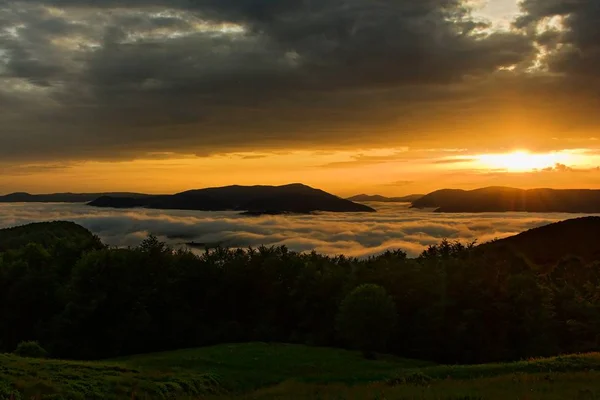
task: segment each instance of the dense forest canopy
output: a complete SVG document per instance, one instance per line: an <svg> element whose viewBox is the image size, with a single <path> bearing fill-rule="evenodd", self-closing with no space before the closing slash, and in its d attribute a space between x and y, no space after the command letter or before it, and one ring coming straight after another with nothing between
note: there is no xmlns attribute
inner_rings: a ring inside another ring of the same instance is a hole
<svg viewBox="0 0 600 400"><path fill-rule="evenodd" d="M408 357L452 363L488 362L600 349L600 259L587 252L585 260L567 252L568 243L580 242L576 236L564 236L564 251L552 250L561 257L539 265L523 255L526 241L520 239L515 247L511 241L479 246L445 242L430 248L414 260L400 250L363 260L292 252L284 247L249 249L217 249L197 255L185 250L174 250L151 235L136 248L109 248L87 230L73 223L53 222L0 230L0 326L9 328L0 330L0 351L13 351L21 341L38 341L53 357L95 359L220 343L251 341L284 342L343 347L349 344L347 332L340 332L340 326L353 326L352 322L339 325L340 306L353 291L365 284L383 287L395 311L393 330L377 350ZM580 224L599 224L598 219L580 219ZM537 231L536 241L545 234L548 227Z"/></svg>

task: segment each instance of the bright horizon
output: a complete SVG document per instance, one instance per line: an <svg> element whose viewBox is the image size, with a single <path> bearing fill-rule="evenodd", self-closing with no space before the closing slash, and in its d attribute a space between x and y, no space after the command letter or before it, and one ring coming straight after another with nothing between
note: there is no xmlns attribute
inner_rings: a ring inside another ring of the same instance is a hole
<svg viewBox="0 0 600 400"><path fill-rule="evenodd" d="M561 189L590 188L600 187L600 154L590 149L578 149L540 153L518 150L502 153L471 154L461 149L430 150L390 149L379 149L354 153L350 151L325 153L301 152L276 154L231 154L202 158L191 157L178 159L144 160L125 162L87 162L57 166L46 172L41 165L38 172L35 165L19 167L27 170L12 180L3 175L2 180L9 183L2 187L2 193L21 191L34 193L75 192L112 192L119 191L142 192L152 194L177 192L192 189L233 185L280 185L299 182L344 196L363 193L396 196L429 192L444 188L473 189L490 186L508 186L526 189L545 187ZM153 179L145 180L151 170ZM108 178L119 175L118 181ZM92 178L104 174L106 178ZM393 181L402 176L403 180Z"/></svg>

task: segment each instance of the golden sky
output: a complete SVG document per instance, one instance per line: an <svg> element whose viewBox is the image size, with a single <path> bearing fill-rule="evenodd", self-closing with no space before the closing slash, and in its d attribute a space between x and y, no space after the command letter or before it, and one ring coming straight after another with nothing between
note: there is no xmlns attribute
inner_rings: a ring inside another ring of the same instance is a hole
<svg viewBox="0 0 600 400"><path fill-rule="evenodd" d="M462 188L466 189L487 186L513 186L525 188L548 187L561 188L600 187L600 152L585 149L540 153L532 153L522 150L501 153L473 154L465 149L432 149L422 150L399 148L395 149L375 149L360 151L299 151L272 153L247 153L227 154L204 157L169 158L168 154L159 159L113 162L87 162L59 165L32 165L17 167L1 174L0 185L40 192L49 192L57 190L93 192L104 191L134 191L152 193L171 193L187 189L234 184L248 185L259 184L279 185L298 181L345 196L366 192L387 195L398 195L429 192L444 187Z"/></svg>
<svg viewBox="0 0 600 400"><path fill-rule="evenodd" d="M495 185L523 187L600 188L600 43L597 0L526 0L468 0L462 1L364 0L281 1L251 0L216 1L114 0L92 3L81 0L19 0L0 4L0 192L125 191L168 193L195 188L236 184L281 184L300 182L339 194L374 193L397 195L428 192L440 188L472 188Z"/></svg>

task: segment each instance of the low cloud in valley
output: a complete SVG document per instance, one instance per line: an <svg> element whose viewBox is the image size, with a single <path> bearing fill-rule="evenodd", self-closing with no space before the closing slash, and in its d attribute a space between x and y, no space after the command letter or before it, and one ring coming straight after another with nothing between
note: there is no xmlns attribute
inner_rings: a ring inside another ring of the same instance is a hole
<svg viewBox="0 0 600 400"><path fill-rule="evenodd" d="M349 256L365 257L393 249L402 249L412 256L416 256L429 245L438 243L443 239L484 242L513 235L528 229L577 216L566 214L491 213L481 214L441 214L411 210L404 204L375 204L379 212L371 214L341 214L325 213L309 216L286 216L244 217L232 212L212 213L192 211L134 210L97 209L77 204L0 204L0 228L41 221L64 220L76 222L100 236L105 243L115 246L136 246L149 232L175 246L193 241L200 243L221 243L226 246L242 247L266 245L285 245L296 251L316 251L332 255L343 254Z"/></svg>

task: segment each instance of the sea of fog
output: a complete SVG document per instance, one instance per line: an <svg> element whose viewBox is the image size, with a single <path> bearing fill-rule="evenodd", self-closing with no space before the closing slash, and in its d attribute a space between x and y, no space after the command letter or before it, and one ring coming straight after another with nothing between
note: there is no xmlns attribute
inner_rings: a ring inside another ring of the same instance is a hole
<svg viewBox="0 0 600 400"><path fill-rule="evenodd" d="M443 238L468 242L476 240L480 243L517 234L528 229L567 219L578 217L582 215L551 213L518 213L444 214L409 209L409 204L393 204L369 203L379 212L366 214L322 213L315 215L249 217L239 215L235 212L212 212L135 209L129 210L99 209L81 204L11 204L0 204L0 228L15 226L32 222L61 220L76 222L101 237L105 243L115 246L135 246L150 233L175 246L184 246L186 242L207 243L220 243L233 247L284 245L295 251L315 251L327 254L363 257L380 253L390 249L402 249L411 256L416 256L429 245L439 243Z"/></svg>

